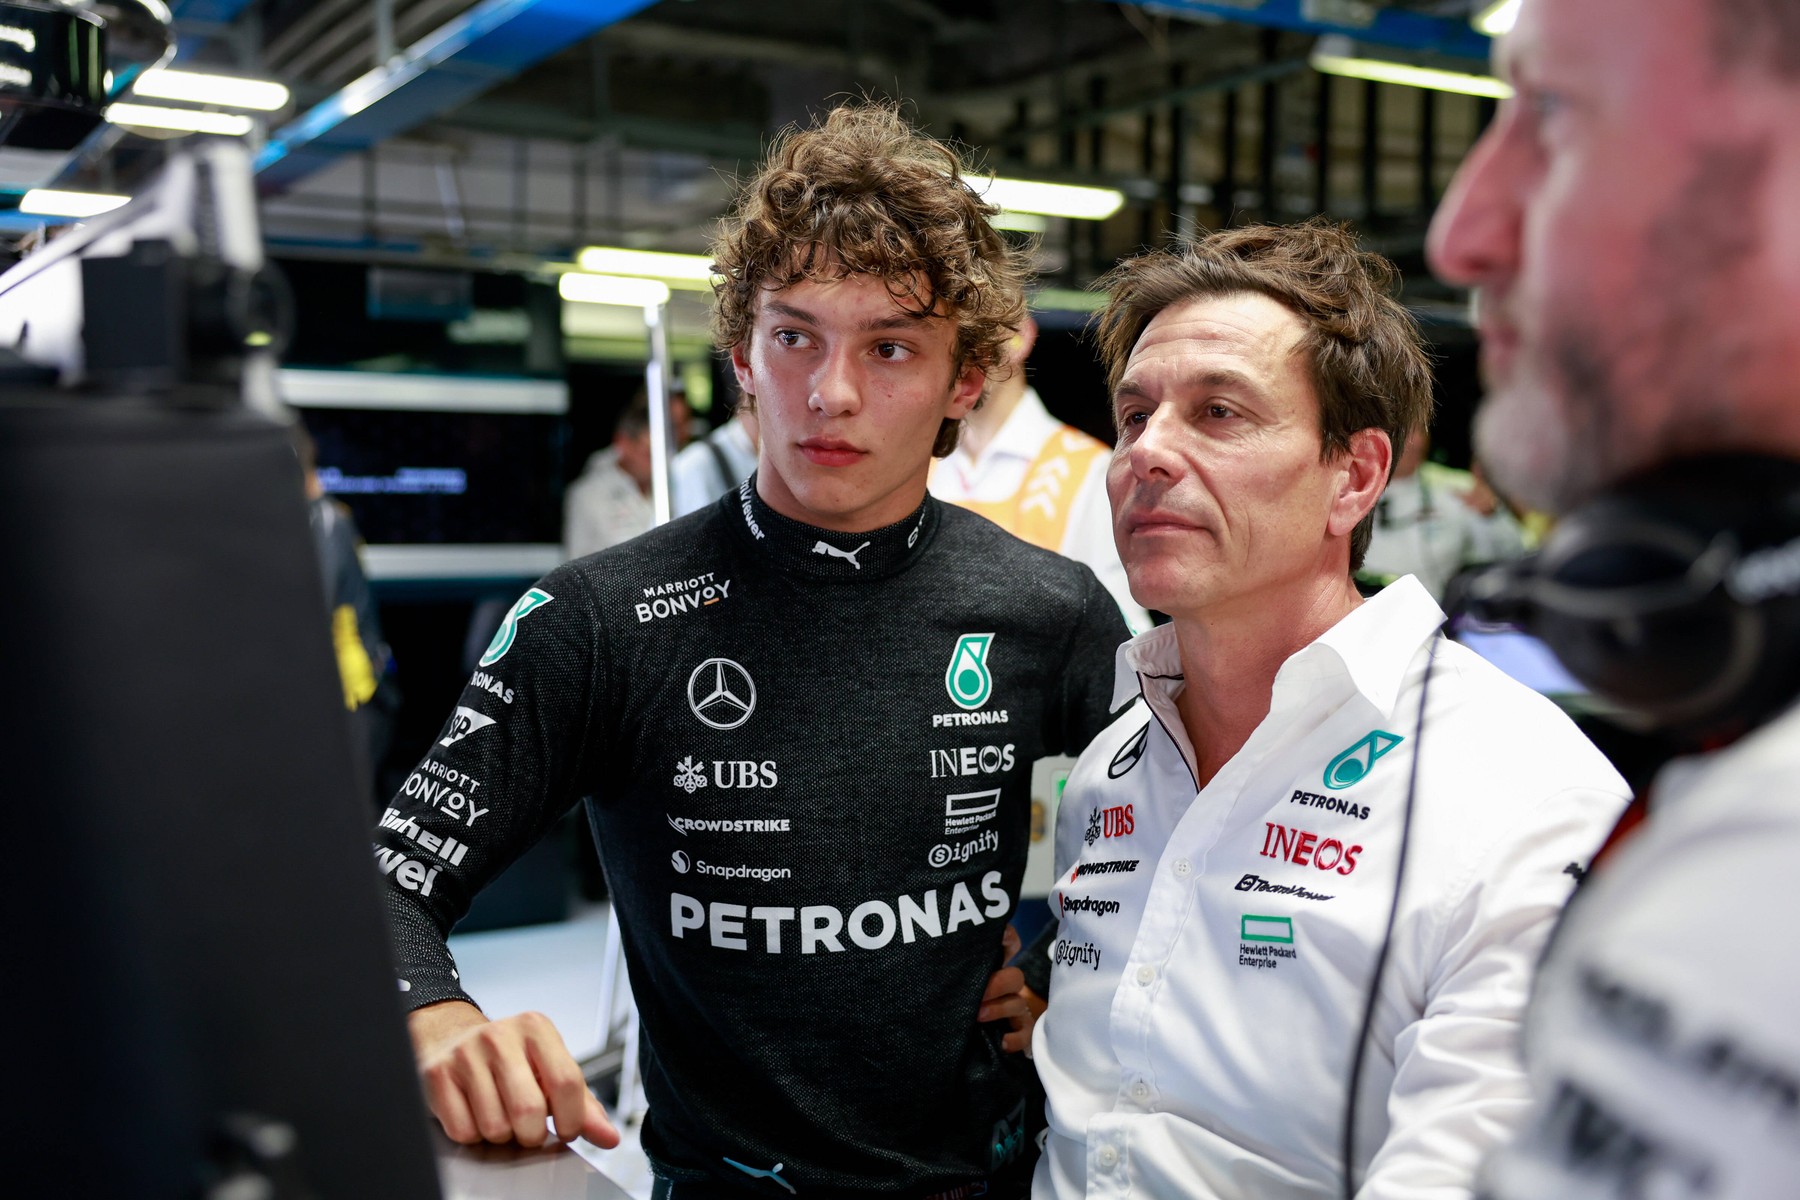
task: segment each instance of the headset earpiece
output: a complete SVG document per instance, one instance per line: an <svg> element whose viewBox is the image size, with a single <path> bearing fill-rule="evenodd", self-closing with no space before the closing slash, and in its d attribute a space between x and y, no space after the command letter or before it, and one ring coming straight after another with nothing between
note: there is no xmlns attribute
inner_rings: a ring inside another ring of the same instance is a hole
<svg viewBox="0 0 1800 1200"><path fill-rule="evenodd" d="M1752 456L1725 456L1677 461L1632 479L1562 520L1537 555L1481 573L1468 583L1465 600L1471 616L1521 625L1548 644L1569 671L1601 697L1628 709L1645 728L1696 744L1737 735L1765 720L1800 694L1800 463Z"/></svg>

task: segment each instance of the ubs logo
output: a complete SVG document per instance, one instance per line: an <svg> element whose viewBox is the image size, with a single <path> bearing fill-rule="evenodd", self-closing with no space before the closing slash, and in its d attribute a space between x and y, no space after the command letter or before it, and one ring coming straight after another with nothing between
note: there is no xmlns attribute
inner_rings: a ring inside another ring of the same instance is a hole
<svg viewBox="0 0 1800 1200"><path fill-rule="evenodd" d="M716 657L705 660L691 674L687 686L687 694L692 712L704 724L717 730L731 730L743 725L753 713L756 702L755 685L748 671L734 660Z"/></svg>

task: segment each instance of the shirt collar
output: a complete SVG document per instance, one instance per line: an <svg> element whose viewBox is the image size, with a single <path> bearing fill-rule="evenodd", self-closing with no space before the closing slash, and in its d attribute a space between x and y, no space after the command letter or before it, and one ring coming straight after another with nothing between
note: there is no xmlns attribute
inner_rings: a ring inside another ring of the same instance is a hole
<svg viewBox="0 0 1800 1200"><path fill-rule="evenodd" d="M926 549L938 525L941 506L929 496L903 520L879 529L851 534L822 529L782 516L765 503L756 490L756 474L752 474L722 501L733 511L735 523L756 547L774 556L780 565L798 575L820 580L863 581L887 577L907 567Z"/></svg>
<svg viewBox="0 0 1800 1200"><path fill-rule="evenodd" d="M1384 714L1392 713L1410 664L1419 646L1444 622L1444 614L1420 582L1408 574L1363 603L1316 640L1291 656L1277 673L1276 686L1280 690L1284 676L1291 679L1329 665L1331 657L1359 693ZM1114 709L1133 697L1151 680L1181 680L1182 672L1174 626L1164 624L1122 643L1116 654ZM1170 683L1165 688L1171 695L1180 688Z"/></svg>

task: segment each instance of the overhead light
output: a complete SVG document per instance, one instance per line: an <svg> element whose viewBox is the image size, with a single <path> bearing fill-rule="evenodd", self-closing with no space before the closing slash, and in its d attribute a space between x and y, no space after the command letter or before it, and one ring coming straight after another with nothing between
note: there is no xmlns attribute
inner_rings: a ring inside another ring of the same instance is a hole
<svg viewBox="0 0 1800 1200"><path fill-rule="evenodd" d="M117 102L106 108L106 120L117 125L207 133L228 136L244 136L255 127L251 117L243 115Z"/></svg>
<svg viewBox="0 0 1800 1200"><path fill-rule="evenodd" d="M599 274L569 273L560 277L558 291L563 299L571 302L627 306L644 308L667 303L671 295L669 286L660 280Z"/></svg>
<svg viewBox="0 0 1800 1200"><path fill-rule="evenodd" d="M19 202L18 211L25 214L81 218L92 217L128 203L129 197L121 195L36 188L27 191Z"/></svg>
<svg viewBox="0 0 1800 1200"><path fill-rule="evenodd" d="M1513 95L1512 86L1495 77L1418 66L1386 59L1367 58L1356 55L1354 45L1347 37L1329 36L1319 40L1309 60L1312 69L1327 74L1426 89L1505 99Z"/></svg>
<svg viewBox="0 0 1800 1200"><path fill-rule="evenodd" d="M576 258L582 271L613 275L658 279L672 286L690 290L710 290L714 274L711 256L638 250L617 247L591 246L581 250Z"/></svg>
<svg viewBox="0 0 1800 1200"><path fill-rule="evenodd" d="M1472 20L1472 24L1478 31L1491 37L1498 37L1510 32L1516 23L1522 0L1497 0L1478 13Z"/></svg>
<svg viewBox="0 0 1800 1200"><path fill-rule="evenodd" d="M1120 209L1126 200L1124 194L1116 189L994 177L984 188L978 179L970 183L987 201L1013 213L1026 213L1091 220L1105 219Z"/></svg>
<svg viewBox="0 0 1800 1200"><path fill-rule="evenodd" d="M153 67L140 75L132 85L132 92L138 96L261 111L273 111L283 108L290 99L289 89L281 83L267 80Z"/></svg>
<svg viewBox="0 0 1800 1200"><path fill-rule="evenodd" d="M1045 233L1048 229L1048 218L1042 215L1004 210L989 220L995 229L1031 233Z"/></svg>
<svg viewBox="0 0 1800 1200"><path fill-rule="evenodd" d="M1094 312L1104 308L1108 301L1107 293L1056 288L1041 288L1029 295L1030 308L1040 311Z"/></svg>

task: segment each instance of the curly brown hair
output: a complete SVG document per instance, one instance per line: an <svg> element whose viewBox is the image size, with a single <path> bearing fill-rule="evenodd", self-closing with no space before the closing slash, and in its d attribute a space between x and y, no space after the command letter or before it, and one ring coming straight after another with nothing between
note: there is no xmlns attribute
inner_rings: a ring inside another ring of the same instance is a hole
<svg viewBox="0 0 1800 1200"><path fill-rule="evenodd" d="M805 279L834 279L860 272L884 279L898 302L910 313L955 321L955 374L972 365L992 377L1005 370L1005 346L1026 314L1027 262L988 221L999 209L983 201L964 178L972 169L954 149L914 129L891 102L862 102L840 106L809 127L790 126L777 136L761 169L742 189L712 248L717 283L712 323L717 345L734 348L748 343L763 292L786 287ZM946 420L932 451L941 458L955 448L960 422Z"/></svg>
<svg viewBox="0 0 1800 1200"><path fill-rule="evenodd" d="M1122 262L1093 286L1110 294L1097 325L1097 341L1108 372L1109 390L1116 390L1135 344L1151 320L1165 309L1185 301L1248 293L1265 295L1297 314L1309 330L1302 344L1320 406L1323 459L1348 452L1352 434L1371 427L1387 434L1396 463L1409 434L1429 421L1433 400L1433 371L1413 316L1393 298L1399 272L1387 259L1361 249L1349 227L1317 218L1292 226L1253 225L1217 232L1173 250L1150 253ZM1373 532L1373 510L1351 533L1350 570L1359 570Z"/></svg>

